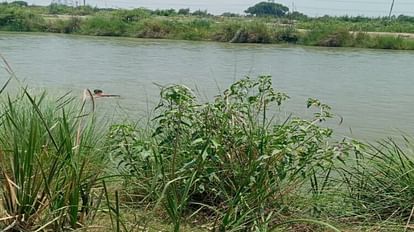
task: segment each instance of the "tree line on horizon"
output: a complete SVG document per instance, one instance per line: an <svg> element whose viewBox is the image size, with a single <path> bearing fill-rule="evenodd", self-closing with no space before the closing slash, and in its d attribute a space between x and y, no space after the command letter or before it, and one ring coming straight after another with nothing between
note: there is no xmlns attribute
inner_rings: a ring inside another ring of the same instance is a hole
<svg viewBox="0 0 414 232"><path fill-rule="evenodd" d="M334 16L326 15L319 17L311 17L301 12L289 9L289 7L271 0L267 0L258 3L248 8L244 11L245 15L232 12L225 12L218 16L227 17L261 17L288 18L292 20L300 20L304 21L316 19L321 20L326 20L337 19L341 21L352 22L358 22L369 21L373 19L386 20L394 20L406 22L414 22L414 17L406 15L395 15L384 17L351 16L346 15L344 16ZM1 2L0 6L26 8L32 8L37 9L40 14L65 15L91 15L99 12L108 11L117 11L122 9L106 8L100 8L89 5L72 7L68 5L57 3L53 3L47 6L29 5L28 2L21 0L17 0L12 2ZM144 14L148 15L163 16L187 16L210 17L216 16L205 10L199 9L191 12L190 8L172 9L157 9L153 10L142 7L133 9L134 11L138 10ZM2 17L2 13L0 11L0 18Z"/></svg>
<svg viewBox="0 0 414 232"><path fill-rule="evenodd" d="M268 0L270 1L266 1L260 2L250 7L243 12L249 16L253 16L264 17L262 16L281 17L285 16L289 13L289 9L287 6ZM161 16L182 15L207 16L211 16L213 15L206 10L199 9L192 12L189 8L173 9L159 9L153 10L142 8L143 9L153 12L153 13ZM93 7L89 5L84 6L80 6L74 7L63 4L57 3L53 3L48 6L51 10L51 14L63 13L67 13L68 8L89 8L93 11L108 10L117 10L112 8L103 8ZM31 6L25 1L18 0L11 2L4 2L0 3L2 5L6 5L23 7L27 7ZM230 12L224 12L222 16L232 17L236 17L241 16L241 14ZM291 12L306 17L303 13L293 11L295 12ZM33 7L39 7L35 5L31 5Z"/></svg>

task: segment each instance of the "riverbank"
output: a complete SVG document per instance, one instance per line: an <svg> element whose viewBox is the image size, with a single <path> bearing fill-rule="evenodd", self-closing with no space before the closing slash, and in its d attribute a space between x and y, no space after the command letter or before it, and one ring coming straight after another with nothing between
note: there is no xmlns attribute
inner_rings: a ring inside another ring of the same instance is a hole
<svg viewBox="0 0 414 232"><path fill-rule="evenodd" d="M323 18L319 19L311 18L270 18L214 16L202 12L197 15L184 15L161 13L155 13L144 9L124 10L104 10L92 9L80 11L84 8L70 8L72 14L63 11L64 15L54 15L48 14L48 7L22 7L6 5L0 5L0 30L7 31L28 31L62 33L72 34L102 36L116 36L140 38L165 39L243 43L271 43L280 44L285 43L312 46L368 48L383 49L414 50L414 41L409 33L414 31L408 23L411 19L389 21L385 19L361 19L355 22L339 18Z"/></svg>

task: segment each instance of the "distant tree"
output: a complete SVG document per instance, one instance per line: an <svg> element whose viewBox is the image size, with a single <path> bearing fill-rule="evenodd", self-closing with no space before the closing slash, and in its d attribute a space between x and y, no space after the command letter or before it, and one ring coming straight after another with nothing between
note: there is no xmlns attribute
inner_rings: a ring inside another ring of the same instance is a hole
<svg viewBox="0 0 414 232"><path fill-rule="evenodd" d="M190 9L188 8L184 9L179 9L178 11L178 15L189 15L190 13Z"/></svg>
<svg viewBox="0 0 414 232"><path fill-rule="evenodd" d="M297 20L307 20L308 18L308 16L300 12L296 11L293 11L295 12L289 13L287 15L290 19Z"/></svg>
<svg viewBox="0 0 414 232"><path fill-rule="evenodd" d="M175 9L158 9L154 11L153 10L153 14L160 16L173 16L177 15L177 13Z"/></svg>
<svg viewBox="0 0 414 232"><path fill-rule="evenodd" d="M203 10L199 10L195 11L191 14L194 16L204 16L202 17L210 16L210 14L206 11L208 10L201 11Z"/></svg>
<svg viewBox="0 0 414 232"><path fill-rule="evenodd" d="M253 6L248 8L245 12L245 13L256 16L272 16L281 17L286 15L286 14L289 10L289 8L281 4L277 3L273 1L270 1L266 2L261 2Z"/></svg>
<svg viewBox="0 0 414 232"><path fill-rule="evenodd" d="M414 17L410 16L403 15L399 15L397 19L398 21L407 22L414 23Z"/></svg>
<svg viewBox="0 0 414 232"><path fill-rule="evenodd" d="M241 15L234 13L229 12L225 12L220 16L227 17L238 17Z"/></svg>
<svg viewBox="0 0 414 232"><path fill-rule="evenodd" d="M14 1L9 4L11 5L15 5L23 7L27 7L28 5L28 3L24 1Z"/></svg>
<svg viewBox="0 0 414 232"><path fill-rule="evenodd" d="M118 10L114 12L114 16L115 15L123 21L128 23L131 22L135 22L145 18L149 18L152 13L152 11L148 9L144 8L135 8L137 9L129 10Z"/></svg>

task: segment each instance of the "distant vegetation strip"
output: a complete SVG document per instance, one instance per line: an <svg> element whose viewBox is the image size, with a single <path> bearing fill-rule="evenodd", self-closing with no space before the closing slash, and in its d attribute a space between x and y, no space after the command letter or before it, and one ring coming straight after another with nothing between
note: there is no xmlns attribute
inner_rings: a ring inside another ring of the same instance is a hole
<svg viewBox="0 0 414 232"><path fill-rule="evenodd" d="M211 41L241 43L284 43L314 46L371 48L407 50L414 50L414 40L409 36L394 33L414 33L414 17L404 16L381 18L353 17L333 17L327 16L316 18L312 18L298 12L288 12L283 8L283 12L275 11L277 15L261 14L249 8L250 15L244 16L232 13L225 13L219 17L200 10L192 12L188 9L151 10L140 8L130 10L112 9L102 9L85 6L72 7L63 5L53 4L49 6L29 6L23 2L16 2L11 4L4 3L0 4L0 30L7 31L44 32L102 36L117 36L143 38ZM390 33L372 33L374 32L392 32Z"/></svg>

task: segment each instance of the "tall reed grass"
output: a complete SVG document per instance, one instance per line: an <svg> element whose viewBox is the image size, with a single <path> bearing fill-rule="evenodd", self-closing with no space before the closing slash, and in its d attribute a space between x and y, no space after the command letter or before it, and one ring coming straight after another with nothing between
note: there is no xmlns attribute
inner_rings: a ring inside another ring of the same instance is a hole
<svg viewBox="0 0 414 232"><path fill-rule="evenodd" d="M95 127L93 116L85 116L77 107L73 107L73 100L62 98L56 101L47 99L45 94L33 98L26 90L23 95L14 98L9 96L2 106L2 117L0 121L0 145L1 149L0 162L2 181L0 186L3 194L4 208L9 219L3 222L8 224L7 228L21 231L46 229L61 230L68 228L74 229L87 225L89 217L95 211L94 207L93 188L97 187L98 180L101 176L105 161L103 154L99 149L100 133Z"/></svg>
<svg viewBox="0 0 414 232"><path fill-rule="evenodd" d="M413 218L413 194L414 188L413 179L414 165L413 150L414 146L411 138L403 137L402 141L396 141L392 139L383 140L376 145L369 145L355 156L355 164L344 169L342 173L347 195L357 211L357 214L363 215L371 220L377 221L392 220L403 220L409 225Z"/></svg>
<svg viewBox="0 0 414 232"><path fill-rule="evenodd" d="M22 87L17 95L4 95L1 101L0 128L0 188L4 214L0 216L3 231L38 231L47 230L60 231L85 227L97 211L97 207L94 195L94 189L102 176L106 161L100 148L102 133L95 125L94 114L86 112L85 105L66 95L57 99L49 98L45 93L38 95L32 95L27 88ZM6 68L12 76L10 80L16 77L6 62Z"/></svg>

